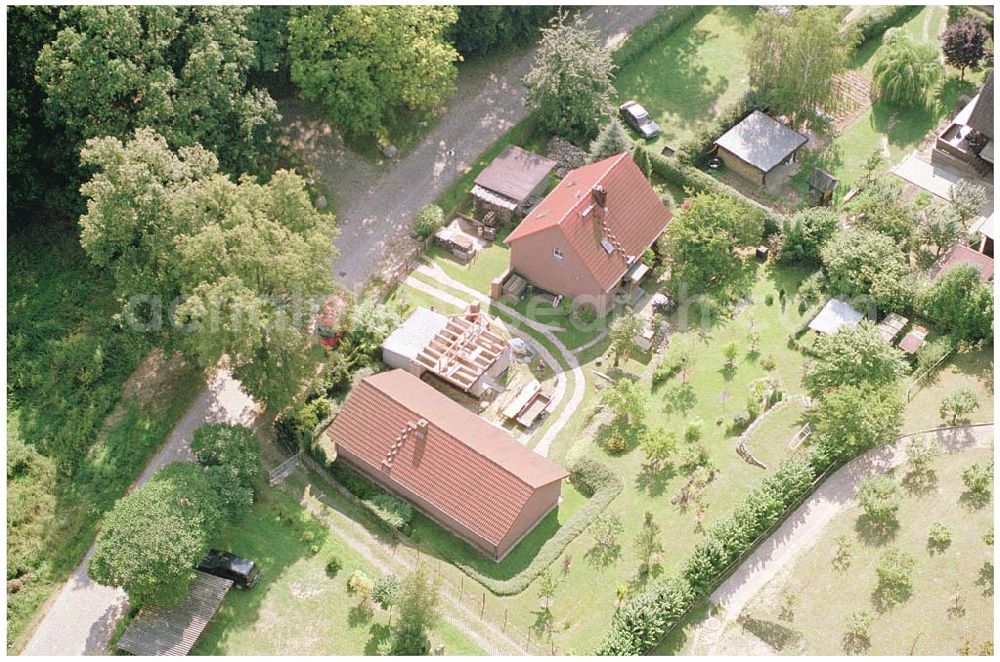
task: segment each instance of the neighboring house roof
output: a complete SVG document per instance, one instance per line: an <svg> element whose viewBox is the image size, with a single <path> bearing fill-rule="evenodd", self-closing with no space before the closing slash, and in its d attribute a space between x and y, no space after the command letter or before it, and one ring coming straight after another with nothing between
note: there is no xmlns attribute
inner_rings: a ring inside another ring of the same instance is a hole
<svg viewBox="0 0 1000 662"><path fill-rule="evenodd" d="M958 243L943 257L933 275L934 279L946 271L960 264L971 264L977 266L984 281L988 281L993 277L994 265L994 260L988 256L962 244Z"/></svg>
<svg viewBox="0 0 1000 662"><path fill-rule="evenodd" d="M494 545L499 544L512 527L528 500L537 489L568 477L566 470L522 445L504 430L489 423L406 371L398 369L366 377L352 391L326 434L337 446L369 465L371 473L384 475L387 482L402 486ZM424 422L426 427L421 440L419 430Z"/></svg>
<svg viewBox="0 0 1000 662"><path fill-rule="evenodd" d="M988 77L981 90L967 121L967 125L991 138L993 137L994 114L994 104L993 73L991 72Z"/></svg>
<svg viewBox="0 0 1000 662"><path fill-rule="evenodd" d="M975 230L989 239L995 239L994 222L994 216L992 213L987 217L983 218L983 219Z"/></svg>
<svg viewBox="0 0 1000 662"><path fill-rule="evenodd" d="M621 154L572 170L548 196L532 210L505 241L512 246L521 240L549 228L559 229L595 282L605 291L613 287L635 260L662 232L670 218L670 214L628 152ZM601 242L608 237L614 250L609 252Z"/></svg>
<svg viewBox="0 0 1000 662"><path fill-rule="evenodd" d="M808 141L807 137L797 132L760 111L754 111L715 141L715 144L732 153L742 160L766 173L781 163L796 150Z"/></svg>
<svg viewBox="0 0 1000 662"><path fill-rule="evenodd" d="M170 607L147 606L142 608L119 639L117 647L135 655L146 656L169 655L187 655L196 643L201 634L216 612L233 583L229 580L221 578L196 570L194 579L190 583L187 596L180 604Z"/></svg>
<svg viewBox="0 0 1000 662"><path fill-rule="evenodd" d="M819 314L810 322L808 326L819 333L834 334L843 326L856 326L864 317L863 313L857 310L847 303L838 299L830 299Z"/></svg>
<svg viewBox="0 0 1000 662"><path fill-rule="evenodd" d="M477 176L474 183L480 187L500 194L520 204L542 183L557 164L553 160L522 149L518 146L510 145Z"/></svg>
<svg viewBox="0 0 1000 662"><path fill-rule="evenodd" d="M448 317L442 314L423 307L417 307L401 325L386 338L382 345L383 350L391 352L410 359L415 360L418 355L448 323Z"/></svg>

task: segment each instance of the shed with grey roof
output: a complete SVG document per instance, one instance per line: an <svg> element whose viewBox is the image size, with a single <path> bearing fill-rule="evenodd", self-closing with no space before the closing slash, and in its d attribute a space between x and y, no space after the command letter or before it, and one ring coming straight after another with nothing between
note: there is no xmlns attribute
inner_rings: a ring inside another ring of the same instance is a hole
<svg viewBox="0 0 1000 662"><path fill-rule="evenodd" d="M830 299L820 312L809 324L809 328L819 333L828 334L835 334L842 326L857 326L865 315L846 302L838 299Z"/></svg>
<svg viewBox="0 0 1000 662"><path fill-rule="evenodd" d="M448 323L448 317L442 314L424 307L417 307L405 321L386 338L382 345L383 361L392 368L401 368L411 372L413 364L420 353Z"/></svg>
<svg viewBox="0 0 1000 662"><path fill-rule="evenodd" d="M482 212L492 211L505 223L513 216L522 214L526 203L532 199L544 195L549 179L549 175L557 164L554 160L547 158L513 145L509 146L487 166L476 178L471 192L478 210Z"/></svg>
<svg viewBox="0 0 1000 662"><path fill-rule="evenodd" d="M718 155L727 167L746 179L762 186L766 183L767 174L781 164L794 160L798 151L809 140L806 136L781 123L760 111L754 111L715 141Z"/></svg>

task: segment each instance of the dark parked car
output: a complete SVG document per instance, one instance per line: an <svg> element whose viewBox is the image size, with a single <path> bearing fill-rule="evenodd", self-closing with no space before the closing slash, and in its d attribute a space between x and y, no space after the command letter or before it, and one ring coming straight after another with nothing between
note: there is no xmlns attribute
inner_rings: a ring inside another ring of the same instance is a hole
<svg viewBox="0 0 1000 662"><path fill-rule="evenodd" d="M230 553L212 549L196 568L206 573L222 578L232 580L237 589L248 589L253 587L258 581L260 577L260 570L253 561L239 557Z"/></svg>
<svg viewBox="0 0 1000 662"><path fill-rule="evenodd" d="M660 132L660 128L652 119L644 107L636 101L631 100L622 104L619 109L621 115L624 121L641 133L644 138L649 139L656 137Z"/></svg>

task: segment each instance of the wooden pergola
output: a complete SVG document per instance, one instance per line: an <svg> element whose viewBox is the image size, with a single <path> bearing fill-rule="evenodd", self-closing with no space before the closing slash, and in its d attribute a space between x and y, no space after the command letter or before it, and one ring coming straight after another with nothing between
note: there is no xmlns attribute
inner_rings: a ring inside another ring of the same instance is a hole
<svg viewBox="0 0 1000 662"><path fill-rule="evenodd" d="M119 639L117 647L132 654L144 656L187 655L193 647L207 625L215 614L232 585L232 581L214 576L200 571L195 571L195 577L191 582L188 595L180 604L169 607L148 606L142 608Z"/></svg>
<svg viewBox="0 0 1000 662"><path fill-rule="evenodd" d="M417 355L416 363L464 391L468 391L502 355L508 345L505 339L491 330L489 318L474 304L466 312L450 316L447 323Z"/></svg>

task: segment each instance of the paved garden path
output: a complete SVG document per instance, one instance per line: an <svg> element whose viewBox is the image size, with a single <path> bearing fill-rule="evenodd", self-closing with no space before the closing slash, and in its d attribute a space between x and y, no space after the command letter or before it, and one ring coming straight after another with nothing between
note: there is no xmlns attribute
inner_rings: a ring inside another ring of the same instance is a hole
<svg viewBox="0 0 1000 662"><path fill-rule="evenodd" d="M456 93L449 99L443 115L421 142L401 159L379 167L349 149L327 123L299 102L285 101L279 106L284 118L284 138L312 165L325 189L333 196L341 231L336 243L342 254L333 267L334 278L350 288L360 288L372 275L388 270L405 250L411 224L418 210L433 201L493 143L529 113L523 102L524 91L521 80L530 68L535 52L535 47L516 55L493 62L463 66L456 82ZM661 7L655 6L590 7L583 12L610 47L653 16Z"/></svg>
<svg viewBox="0 0 1000 662"><path fill-rule="evenodd" d="M21 655L60 655L109 654L108 645L115 625L127 608L127 598L123 590L99 585L87 577L87 567L94 550L92 545L83 560L51 602L45 615L35 629ZM257 418L258 408L228 371L218 370L209 381L207 387L188 410L129 491L145 483L157 469L175 461L191 461L190 442L195 429L205 422L225 422L252 425Z"/></svg>
<svg viewBox="0 0 1000 662"><path fill-rule="evenodd" d="M693 635L698 654L710 654L725 630L724 624L737 618L749 600L782 571L788 569L796 557L816 543L825 528L836 515L855 505L858 488L863 480L874 475L880 475L906 463L905 446L914 437L926 434L935 434L943 452L953 453L975 447L987 447L994 442L994 425L990 423L951 428L899 437L894 444L870 451L849 463L826 479L806 502L801 505L770 538L761 545L710 597L710 603L722 607L718 614L698 625Z"/></svg>
<svg viewBox="0 0 1000 662"><path fill-rule="evenodd" d="M547 457L552 443L579 408L585 395L586 383L584 373L575 356L553 332L549 326L531 320L502 302L492 300L484 294L452 278L437 265L419 265L417 271L432 278L448 287L466 294L473 299L490 306L513 318L526 327L544 336L558 351L569 372L544 347L536 342L536 346L544 358L560 378L552 399L557 402L562 401L567 375L572 382L572 392L569 400L563 408L556 420L546 431L533 449L538 453ZM434 296L443 295L447 299L461 300L410 276L406 284ZM461 307L465 308L465 302L461 302Z"/></svg>

